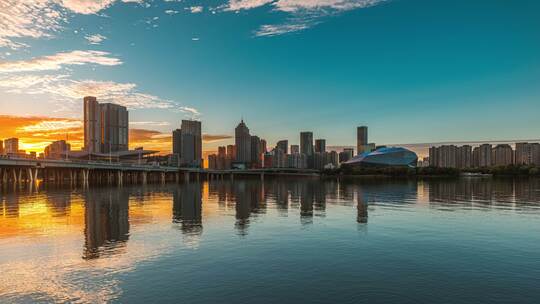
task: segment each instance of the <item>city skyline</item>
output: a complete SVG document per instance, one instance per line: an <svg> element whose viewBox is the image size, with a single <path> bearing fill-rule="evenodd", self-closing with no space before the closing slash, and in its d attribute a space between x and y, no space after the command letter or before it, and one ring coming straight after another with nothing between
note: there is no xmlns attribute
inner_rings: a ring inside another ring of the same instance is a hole
<svg viewBox="0 0 540 304"><path fill-rule="evenodd" d="M126 105L131 116L130 143L167 152L164 139L185 119L202 119L205 151L217 151L218 146L232 143L233 129L242 116L256 134L272 145L282 138L299 145L298 130L308 130L327 141L327 146L355 146L354 126L369 125L371 130L370 138L381 144L404 144L467 141L537 140L540 91L534 84L538 83L540 66L536 58L540 48L538 40L540 3L533 1L492 1L488 4L454 1L450 4L427 1L329 1L310 5L308 1L298 1L296 6L287 6L285 1L225 1L221 3L150 1L122 1L88 1L86 7L75 1L46 1L34 4L15 2L7 13L13 15L0 30L0 109L0 138L20 137L23 150L41 151L51 141L66 139L66 132L77 148L83 118L80 100L85 95L97 96L98 100ZM46 11L58 12L58 18L43 18ZM314 18L300 18L302 10ZM460 27L455 26L456 18L460 20Z"/></svg>

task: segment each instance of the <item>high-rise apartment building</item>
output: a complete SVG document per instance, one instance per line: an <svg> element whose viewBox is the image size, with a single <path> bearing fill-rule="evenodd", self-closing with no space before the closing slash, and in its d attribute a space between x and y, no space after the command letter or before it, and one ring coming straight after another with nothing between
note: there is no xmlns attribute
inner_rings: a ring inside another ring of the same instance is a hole
<svg viewBox="0 0 540 304"><path fill-rule="evenodd" d="M313 133L311 132L301 132L300 135L300 153L307 155L309 157L313 155L314 154L313 141Z"/></svg>
<svg viewBox="0 0 540 304"><path fill-rule="evenodd" d="M279 140L276 145L276 149L278 149L282 151L286 154L288 153L288 140Z"/></svg>
<svg viewBox="0 0 540 304"><path fill-rule="evenodd" d="M129 114L126 107L110 103L100 104L95 97L88 96L83 98L84 120L84 150L90 153L105 153L123 151L129 150Z"/></svg>
<svg viewBox="0 0 540 304"><path fill-rule="evenodd" d="M222 170L231 168L230 167L230 159L228 163L227 161L227 157L226 148L225 146L220 146L219 148L218 146L217 163L217 169Z"/></svg>
<svg viewBox="0 0 540 304"><path fill-rule="evenodd" d="M172 153L178 155L178 158L180 155L182 150L181 141L181 129L175 129L177 130L173 130L172 135L173 142L172 149Z"/></svg>
<svg viewBox="0 0 540 304"><path fill-rule="evenodd" d="M19 153L19 139L17 138L8 138L10 139L5 139L4 144L4 153L7 154L15 154Z"/></svg>
<svg viewBox="0 0 540 304"><path fill-rule="evenodd" d="M490 144L483 144L478 147L473 148L473 166L476 167L488 167L492 165L492 145Z"/></svg>
<svg viewBox="0 0 540 304"><path fill-rule="evenodd" d="M90 153L102 153L101 146L101 136L102 132L101 127L101 113L99 104L97 101L96 97L88 96L83 98L84 124L84 150Z"/></svg>
<svg viewBox="0 0 540 304"><path fill-rule="evenodd" d="M360 154L366 152L368 144L368 127L366 126L361 126L357 127L357 154Z"/></svg>
<svg viewBox="0 0 540 304"><path fill-rule="evenodd" d="M516 165L525 165L540 164L540 160L537 155L535 158L535 150L539 149L540 144L536 143L530 143L522 142L520 143L516 143L515 148L515 156L514 160Z"/></svg>
<svg viewBox="0 0 540 304"><path fill-rule="evenodd" d="M457 168L468 168L472 167L472 147L469 145L464 145L457 148L457 152L456 161Z"/></svg>
<svg viewBox="0 0 540 304"><path fill-rule="evenodd" d="M246 125L243 120L242 120L235 129L235 135L236 157L236 162L246 164L251 164L251 136L249 132L249 128Z"/></svg>
<svg viewBox="0 0 540 304"><path fill-rule="evenodd" d="M194 167L202 167L202 141L201 122L193 120L182 120L181 127L181 140L180 147L181 145L180 161L181 165L185 166Z"/></svg>
<svg viewBox="0 0 540 304"><path fill-rule="evenodd" d="M322 153L326 152L326 140L324 139L316 139L315 142L315 152L319 152Z"/></svg>
<svg viewBox="0 0 540 304"><path fill-rule="evenodd" d="M101 118L101 130L102 152L105 153L123 151L127 151L129 142L128 138L129 126L129 116L126 107L110 103L103 104L100 104Z"/></svg>
<svg viewBox="0 0 540 304"><path fill-rule="evenodd" d="M496 166L505 166L513 164L513 160L514 158L513 154L513 150L511 146L507 144L500 144L493 148L493 156L494 156L492 160L493 162L492 164Z"/></svg>
<svg viewBox="0 0 540 304"><path fill-rule="evenodd" d="M261 139L257 136L253 135L252 137L251 135L251 167L254 168L261 168L263 159L262 160Z"/></svg>

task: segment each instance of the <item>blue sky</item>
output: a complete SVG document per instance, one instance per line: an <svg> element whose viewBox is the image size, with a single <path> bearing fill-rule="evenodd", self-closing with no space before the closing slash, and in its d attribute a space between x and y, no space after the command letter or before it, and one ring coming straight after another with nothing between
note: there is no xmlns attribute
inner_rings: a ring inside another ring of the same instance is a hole
<svg viewBox="0 0 540 304"><path fill-rule="evenodd" d="M170 132L185 116L203 120L203 132L211 134L230 134L242 116L252 131L272 144L283 138L298 143L300 130L313 130L316 138L326 138L329 145L355 145L355 126L366 123L370 128L370 140L379 143L412 143L540 138L540 2L536 1L320 0L165 1L131 0L52 0L37 4L8 0L8 6L1 9L12 17L0 24L0 114L81 118L82 95L97 95L103 100L129 105L134 127Z"/></svg>

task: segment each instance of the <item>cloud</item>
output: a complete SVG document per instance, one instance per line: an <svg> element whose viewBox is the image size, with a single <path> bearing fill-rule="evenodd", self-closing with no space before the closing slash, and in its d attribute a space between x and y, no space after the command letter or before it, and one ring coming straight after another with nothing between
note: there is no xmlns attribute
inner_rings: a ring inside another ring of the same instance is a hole
<svg viewBox="0 0 540 304"><path fill-rule="evenodd" d="M230 135L212 134L204 134L202 135L204 143L205 142L215 142L224 140L231 139L234 137Z"/></svg>
<svg viewBox="0 0 540 304"><path fill-rule="evenodd" d="M255 31L255 36L274 36L307 29L319 23L321 18L334 15L344 11L361 8L365 8L376 5L387 0L230 0L228 4L224 7L224 11L235 11L248 10L265 6L271 6L273 10L290 14L285 23L279 24L270 24L262 25L259 29Z"/></svg>
<svg viewBox="0 0 540 304"><path fill-rule="evenodd" d="M44 0L40 1L22 0L4 0L0 2L0 47L7 47L12 49L16 49L27 46L26 44L13 40L21 38L34 38L51 37L53 33L61 29L63 24L66 22L65 11L60 8L54 1Z"/></svg>
<svg viewBox="0 0 540 304"><path fill-rule="evenodd" d="M133 121L128 123L131 125L148 126L170 126L170 124L169 122L161 121Z"/></svg>
<svg viewBox="0 0 540 304"><path fill-rule="evenodd" d="M179 12L180 11L174 10L168 9L170 10L165 10L165 13L171 15L178 14Z"/></svg>
<svg viewBox="0 0 540 304"><path fill-rule="evenodd" d="M0 73L21 72L35 71L58 70L64 66L77 65L93 64L107 66L114 66L122 64L122 61L117 58L111 57L109 53L101 51L84 51L78 50L75 51L59 53L52 55L34 58L28 60L8 61L0 62Z"/></svg>
<svg viewBox="0 0 540 304"><path fill-rule="evenodd" d="M192 6L188 9L192 12L190 13L200 13L202 12L204 8L201 6Z"/></svg>
<svg viewBox="0 0 540 304"><path fill-rule="evenodd" d="M68 138L70 142L76 149L82 147L83 136L82 121L76 119L64 118L38 117L28 117L20 116L0 115L0 124L2 127L0 131L0 138L19 137L21 149L31 151L42 152L45 147L53 141Z"/></svg>
<svg viewBox="0 0 540 304"><path fill-rule="evenodd" d="M48 94L53 96L59 111L71 111L77 108L82 98L89 95L97 97L99 101L108 102L113 102L117 104L123 105L131 109L165 109L176 110L194 116L199 116L200 112L195 108L183 106L174 101L163 99L153 95L139 92L136 85L132 83L121 83L110 81L84 80L74 80L69 78L69 75L17 75L13 76L0 77L0 88L5 88L7 92L13 93L36 94Z"/></svg>
<svg viewBox="0 0 540 304"><path fill-rule="evenodd" d="M84 137L82 120L78 119L31 116L22 116L0 115L0 138L19 137L22 149L29 151L42 152L47 145L56 140L68 139L74 150L82 148ZM130 127L129 138L131 148L142 146L147 149L157 150L165 154L171 152L172 140L172 136L171 132L164 132L143 128L136 128ZM209 144L233 138L231 135L213 134L202 134L203 142ZM169 124L165 122L133 122L129 125L139 124L149 126L154 123L159 124Z"/></svg>
<svg viewBox="0 0 540 304"><path fill-rule="evenodd" d="M85 36L85 38L90 44L94 45L98 45L106 39L106 37L100 34L93 34L95 35L91 35Z"/></svg>
<svg viewBox="0 0 540 304"><path fill-rule="evenodd" d="M227 6L226 4L225 10L234 11L242 10L246 10L256 8L275 2L275 0L230 0L228 4Z"/></svg>
<svg viewBox="0 0 540 304"><path fill-rule="evenodd" d="M198 116L202 114L197 110L197 109L189 107L183 106L179 108L180 112L190 114L194 116Z"/></svg>
<svg viewBox="0 0 540 304"><path fill-rule="evenodd" d="M61 0L60 3L62 6L76 13L83 14L94 14L102 10L107 8L113 4L116 0Z"/></svg>
<svg viewBox="0 0 540 304"><path fill-rule="evenodd" d="M305 20L301 20L296 23L288 23L272 25L262 25L256 32L255 30L255 35L260 37L265 36L273 36L280 35L292 32L294 32L306 29L312 26L311 22Z"/></svg>
<svg viewBox="0 0 540 304"><path fill-rule="evenodd" d="M98 13L112 6L115 2L132 3L145 3L141 0L124 0L120 1L110 0L0 0L0 47L4 47L14 49L28 47L28 44L17 40L26 39L51 38L67 24L72 13L89 15Z"/></svg>

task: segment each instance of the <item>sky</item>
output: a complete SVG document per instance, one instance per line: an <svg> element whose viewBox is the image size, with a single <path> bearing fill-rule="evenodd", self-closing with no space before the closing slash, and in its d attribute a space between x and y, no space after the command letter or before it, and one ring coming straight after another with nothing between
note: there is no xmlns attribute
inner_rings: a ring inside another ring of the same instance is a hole
<svg viewBox="0 0 540 304"><path fill-rule="evenodd" d="M235 125L243 118L252 133L266 139L270 147L282 138L298 144L300 131L314 131L314 138L326 138L328 146L354 146L356 125L369 125L369 141L381 144L414 144L418 143L521 140L540 139L540 1L475 0L218 0L212 1L136 0L0 0L0 138L21 137L23 150L39 151L52 140L68 138L77 149L82 143L82 98L87 95L97 96L98 100L126 105L130 112L130 145L170 152L170 132L179 127L182 119L202 120L205 151L215 151L217 146L232 143Z"/></svg>

